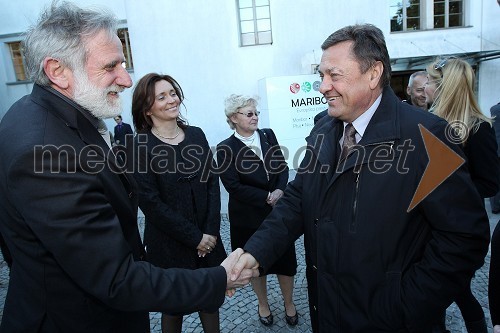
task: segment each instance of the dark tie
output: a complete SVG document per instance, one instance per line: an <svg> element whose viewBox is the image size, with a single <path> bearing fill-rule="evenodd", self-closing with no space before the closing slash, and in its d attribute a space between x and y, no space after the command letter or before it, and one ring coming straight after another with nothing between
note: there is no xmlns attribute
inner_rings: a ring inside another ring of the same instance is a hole
<svg viewBox="0 0 500 333"><path fill-rule="evenodd" d="M356 141L355 137L356 131L352 124L353 123L348 123L345 128L344 131L344 141L343 141L341 153L339 161L340 162L344 160L353 146L356 145Z"/></svg>

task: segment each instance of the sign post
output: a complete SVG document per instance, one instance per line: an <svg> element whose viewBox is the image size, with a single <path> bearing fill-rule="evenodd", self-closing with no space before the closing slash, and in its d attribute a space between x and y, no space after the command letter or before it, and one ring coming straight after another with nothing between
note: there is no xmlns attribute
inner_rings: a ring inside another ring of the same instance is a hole
<svg viewBox="0 0 500 333"><path fill-rule="evenodd" d="M259 109L266 115L261 123L262 127L270 127L274 131L281 146L290 169L298 169L301 160L305 152L305 139L309 134L314 125L313 120L315 115L327 108L326 100L319 91L320 83L319 77L315 74L305 75L274 77L261 79L258 83L260 100L259 105ZM268 119L268 123L264 122Z"/></svg>

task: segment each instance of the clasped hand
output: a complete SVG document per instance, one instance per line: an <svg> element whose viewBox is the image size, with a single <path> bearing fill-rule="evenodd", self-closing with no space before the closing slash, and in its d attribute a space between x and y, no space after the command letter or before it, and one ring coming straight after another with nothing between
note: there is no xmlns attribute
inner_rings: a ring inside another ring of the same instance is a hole
<svg viewBox="0 0 500 333"><path fill-rule="evenodd" d="M248 253L244 253L243 249L238 248L227 257L221 264L226 270L227 278L227 288L226 295L230 297L234 295L236 288L245 286L249 283L251 278L259 276L258 266L259 266L255 258Z"/></svg>
<svg viewBox="0 0 500 333"><path fill-rule="evenodd" d="M268 205L274 206L277 202L283 195L284 192L282 190L278 189L277 189L270 193L266 201Z"/></svg>
<svg viewBox="0 0 500 333"><path fill-rule="evenodd" d="M208 254L214 249L217 242L217 237L215 236L209 235L204 233L202 239L197 247L199 257L204 257Z"/></svg>

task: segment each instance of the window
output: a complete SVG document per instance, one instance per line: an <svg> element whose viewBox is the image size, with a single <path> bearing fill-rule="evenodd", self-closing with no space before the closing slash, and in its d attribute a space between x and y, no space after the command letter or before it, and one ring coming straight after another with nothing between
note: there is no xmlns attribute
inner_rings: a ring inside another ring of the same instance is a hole
<svg viewBox="0 0 500 333"><path fill-rule="evenodd" d="M421 0L391 0L390 3L391 31L392 32L404 31L417 30L421 30Z"/></svg>
<svg viewBox="0 0 500 333"><path fill-rule="evenodd" d="M463 19L463 0L434 0L434 28L446 28L451 27L464 26Z"/></svg>
<svg viewBox="0 0 500 333"><path fill-rule="evenodd" d="M268 44L272 44L271 22L270 11L270 0L237 0L238 13L240 29L240 45L243 46Z"/></svg>
<svg viewBox="0 0 500 333"><path fill-rule="evenodd" d="M120 39L122 43L123 51L126 61L126 69L128 70L132 70L133 68L133 62L131 50L130 41L128 30L128 28L120 28L122 29L118 29L118 36Z"/></svg>
<svg viewBox="0 0 500 333"><path fill-rule="evenodd" d="M390 0L390 20L391 32L396 32L420 30L459 27L465 26L465 20L464 7L471 1L463 0Z"/></svg>
<svg viewBox="0 0 500 333"><path fill-rule="evenodd" d="M27 80L26 73L26 68L24 54L20 40L16 42L11 42L7 44L9 48L10 54L12 60L16 81L23 81Z"/></svg>

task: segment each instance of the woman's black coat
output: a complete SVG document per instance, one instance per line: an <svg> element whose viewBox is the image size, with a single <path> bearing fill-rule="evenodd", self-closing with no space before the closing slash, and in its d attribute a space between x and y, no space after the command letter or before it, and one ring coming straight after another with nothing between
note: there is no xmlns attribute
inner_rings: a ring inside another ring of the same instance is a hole
<svg viewBox="0 0 500 333"><path fill-rule="evenodd" d="M203 131L199 127L189 126L184 129L185 139L176 147L164 143L150 133L136 136L135 143L135 151L138 161L134 175L139 185L139 206L145 215L144 243L146 247L149 261L158 266L166 268L174 267L195 269L199 267L200 259L203 266L218 266L226 256L220 236L220 193L218 176L214 172L215 162ZM204 233L218 237L216 249L202 259L198 258L197 249Z"/></svg>
<svg viewBox="0 0 500 333"><path fill-rule="evenodd" d="M247 146L233 135L218 144L217 149L218 170L223 184L229 194L228 212L231 225L257 229L266 216L271 212L272 207L265 202L269 193L277 189L284 190L288 181L288 168L273 131L269 129L257 130L260 138L264 162ZM269 178L265 176L267 170Z"/></svg>

